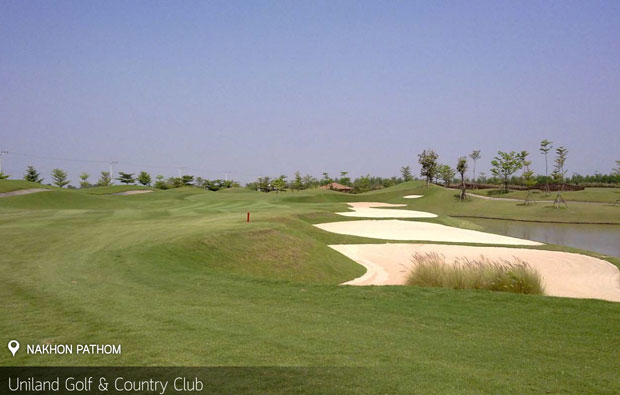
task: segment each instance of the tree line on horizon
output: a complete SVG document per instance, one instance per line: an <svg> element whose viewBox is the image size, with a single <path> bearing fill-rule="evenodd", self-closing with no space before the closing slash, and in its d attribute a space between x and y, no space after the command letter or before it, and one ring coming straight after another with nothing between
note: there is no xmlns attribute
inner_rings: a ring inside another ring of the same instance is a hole
<svg viewBox="0 0 620 395"><path fill-rule="evenodd" d="M525 151L498 152L491 162L491 170L492 176L488 177L484 171L476 176L476 164L482 157L480 150L474 150L471 154L457 158L455 167L439 162L439 156L433 149L427 149L418 155L418 162L421 166L420 175L427 185L433 183L448 186L460 182L463 198L466 184L500 186L507 192L510 185L549 191L552 184L556 189L565 185L600 186L620 184L620 160L616 160L616 166L610 174L579 175L574 173L571 177L567 177L566 161L568 156L568 150L561 146L556 148L553 163L553 171L549 174L548 157L553 148L552 142L545 139L540 144L539 152L545 157L545 174L534 175L530 167L532 163L529 152ZM275 177L264 176L246 184L247 188L264 192L297 191L325 186L335 182L351 188L353 193L361 193L393 186L403 182L417 180L412 174L410 165L400 168L401 177L382 177L367 175L351 179L347 171L341 171L339 177L332 177L325 171L320 180L309 174L302 176L298 170L289 182L286 175ZM137 174L119 171L116 180L123 184L149 186L160 189L168 189L192 186L214 191L241 186L237 181L219 179L211 180L191 175L166 178L162 175L156 175L154 183L149 172L142 171ZM97 182L93 184L89 181L90 175L84 172L80 173L80 188L86 188L113 185L112 177L109 171L102 171ZM65 187L72 188L67 172L58 168L51 170L52 184L61 188ZM41 184L44 180L33 166L28 166L22 179ZM469 168L468 158L472 161L473 178L465 177L466 172ZM0 180L10 177L0 171ZM524 171L519 175L515 174L520 170Z"/></svg>

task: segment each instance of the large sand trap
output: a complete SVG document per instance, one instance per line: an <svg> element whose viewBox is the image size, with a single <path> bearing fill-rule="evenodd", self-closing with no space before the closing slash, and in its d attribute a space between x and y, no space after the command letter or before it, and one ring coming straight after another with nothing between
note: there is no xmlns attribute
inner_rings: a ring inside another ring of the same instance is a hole
<svg viewBox="0 0 620 395"><path fill-rule="evenodd" d="M415 199L423 197L423 195L407 195L405 196L404 197L404 198L409 199Z"/></svg>
<svg viewBox="0 0 620 395"><path fill-rule="evenodd" d="M41 192L50 191L50 189L42 188L33 188L31 189L25 189L8 192L2 193L0 193L0 197L7 197L21 195L35 193Z"/></svg>
<svg viewBox="0 0 620 395"><path fill-rule="evenodd" d="M359 245L331 245L330 247L366 267L367 271L363 276L345 283L349 285L404 285L412 265L411 258L414 253L436 253L444 255L447 261L452 261L458 257L477 258L483 255L491 259L516 257L526 262L541 274L545 287L545 294L552 296L601 299L620 302L620 271L612 264L603 260L579 254L551 251L498 247L481 247L423 244L363 244Z"/></svg>
<svg viewBox="0 0 620 395"><path fill-rule="evenodd" d="M154 192L151 190L131 190L127 191L109 194L112 195L128 195L141 194Z"/></svg>
<svg viewBox="0 0 620 395"><path fill-rule="evenodd" d="M356 202L352 203L347 203L353 211L347 212L337 212L338 215L353 217L376 218L433 218L438 216L432 213L411 210L387 209L383 207L400 207L407 206L404 204L394 204L374 202Z"/></svg>
<svg viewBox="0 0 620 395"><path fill-rule="evenodd" d="M408 240L471 243L515 245L527 245L534 246L543 245L543 243L483 232L463 229L434 223L396 220L360 220L315 224L319 228L334 233L365 237L389 240Z"/></svg>

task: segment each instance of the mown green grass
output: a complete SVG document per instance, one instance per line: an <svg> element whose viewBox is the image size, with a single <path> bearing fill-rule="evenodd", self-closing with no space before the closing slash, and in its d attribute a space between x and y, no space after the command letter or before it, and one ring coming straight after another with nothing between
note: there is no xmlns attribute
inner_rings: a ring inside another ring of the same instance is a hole
<svg viewBox="0 0 620 395"><path fill-rule="evenodd" d="M581 191L568 191L562 192L562 196L566 201L593 202L614 204L617 199L620 199L620 188L587 188ZM527 191L511 191L503 194L501 189L480 189L468 191L472 193L479 195L500 198L525 199L527 196ZM533 190L530 197L536 200L548 200L553 201L558 193L551 191L548 195L539 190Z"/></svg>
<svg viewBox="0 0 620 395"><path fill-rule="evenodd" d="M122 356L30 356L21 352L13 359L8 352L0 353L0 365L114 365L367 367L365 371L343 373L359 385L355 392L378 393L445 392L472 393L525 392L578 393L620 391L617 375L620 365L617 355L620 304L601 301L408 287L355 287L335 285L361 275L365 269L326 246L337 243L377 242L376 240L336 235L319 230L311 224L325 220L351 220L332 213L347 209L344 203L353 199L407 203L410 207L440 213L439 221L458 221L445 216L453 210L471 210L468 202L457 207L449 192L437 187L426 188L414 183L362 196L351 196L319 191L272 194L238 190L215 193L189 188L129 196L102 196L65 190L0 199L0 296L3 306L0 330L6 341L16 337L21 343L122 343ZM414 201L402 199L402 195L418 193L428 196ZM488 202L491 210L502 210L504 202ZM252 213L252 222L245 223L247 211ZM327 376L337 385L341 377Z"/></svg>

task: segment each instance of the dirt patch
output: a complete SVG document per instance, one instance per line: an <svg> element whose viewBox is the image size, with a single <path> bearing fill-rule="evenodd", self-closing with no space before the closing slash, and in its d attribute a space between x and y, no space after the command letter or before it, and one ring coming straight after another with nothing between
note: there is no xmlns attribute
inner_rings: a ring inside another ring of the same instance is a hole
<svg viewBox="0 0 620 395"><path fill-rule="evenodd" d="M149 193L154 192L151 190L128 190L130 191L125 191L116 193L108 194L111 195L131 195Z"/></svg>
<svg viewBox="0 0 620 395"><path fill-rule="evenodd" d="M42 192L50 191L50 189L42 188L34 188L32 189L25 189L8 192L2 193L0 193L0 197L6 197L22 195L35 193Z"/></svg>

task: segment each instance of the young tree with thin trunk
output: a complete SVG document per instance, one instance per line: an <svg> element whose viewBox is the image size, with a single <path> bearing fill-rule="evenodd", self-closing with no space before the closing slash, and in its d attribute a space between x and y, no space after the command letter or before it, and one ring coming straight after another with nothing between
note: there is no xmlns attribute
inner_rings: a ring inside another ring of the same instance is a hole
<svg viewBox="0 0 620 395"><path fill-rule="evenodd" d="M319 184L319 182L316 178L309 174L307 174L303 177L302 182L302 189L306 189L310 188L315 187Z"/></svg>
<svg viewBox="0 0 620 395"><path fill-rule="evenodd" d="M334 182L334 180L329 176L327 172L324 172L322 173L323 177L320 182L321 187L322 186L327 185Z"/></svg>
<svg viewBox="0 0 620 395"><path fill-rule="evenodd" d="M401 171L402 177L405 182L414 180L413 179L413 175L412 177L410 166L404 166L406 167L401 167Z"/></svg>
<svg viewBox="0 0 620 395"><path fill-rule="evenodd" d="M281 191L284 191L287 187L286 177L285 175L281 175L280 177L272 181L271 185L273 190L275 190L277 194Z"/></svg>
<svg viewBox="0 0 620 395"><path fill-rule="evenodd" d="M87 181L89 177L89 174L85 172L82 172L80 175L80 180L81 178L80 184L80 188L87 188L91 187L90 183Z"/></svg>
<svg viewBox="0 0 620 395"><path fill-rule="evenodd" d="M531 203L537 203L531 199L531 188L536 184L536 180L534 177L534 172L530 169L531 161L527 159L530 153L526 151L522 151L520 155L522 163L524 170L522 176L524 183L528 189L526 197L523 205L527 205Z"/></svg>
<svg viewBox="0 0 620 395"><path fill-rule="evenodd" d="M156 177L156 181L154 185L155 188L164 190L169 188L168 184L165 181L165 177L162 175L157 175Z"/></svg>
<svg viewBox="0 0 620 395"><path fill-rule="evenodd" d="M459 199L459 201L463 201L466 197L466 196L465 173L467 169L468 166L466 157L460 157L458 160L456 168L457 172L460 174L461 180L461 191Z"/></svg>
<svg viewBox="0 0 620 395"><path fill-rule="evenodd" d="M340 174L341 177L336 181L341 184L346 186L350 186L352 185L350 177L346 176L348 175L348 172L346 171L341 171Z"/></svg>
<svg viewBox="0 0 620 395"><path fill-rule="evenodd" d="M99 179L97 183L97 186L107 186L111 185L112 181L112 179L110 175L110 172L104 171L102 171Z"/></svg>
<svg viewBox="0 0 620 395"><path fill-rule="evenodd" d="M150 174L145 171L141 171L138 176L137 178L138 182L144 186L149 186L151 183L151 178Z"/></svg>
<svg viewBox="0 0 620 395"><path fill-rule="evenodd" d="M553 147L552 142L546 139L545 139L541 141L539 150L545 157L545 194L549 194L549 186L548 165L547 156L549 152Z"/></svg>
<svg viewBox="0 0 620 395"><path fill-rule="evenodd" d="M498 155L491 161L492 167L491 172L497 177L503 179L503 191L508 193L508 183L510 176L520 169L521 169L523 165L520 154L513 151L509 153L498 151Z"/></svg>
<svg viewBox="0 0 620 395"><path fill-rule="evenodd" d="M135 173L127 173L120 171L118 173L119 175L120 176L115 179L117 180L124 184L128 185L129 184L133 184L135 181L133 177L133 174Z"/></svg>
<svg viewBox="0 0 620 395"><path fill-rule="evenodd" d="M33 166L28 166L26 172L24 176L24 180L37 183L42 183L44 179L40 177L39 179L40 175Z"/></svg>
<svg viewBox="0 0 620 395"><path fill-rule="evenodd" d="M567 158L568 150L561 146L556 149L556 156L554 168L553 177L555 183L559 184L559 187L557 189L557 195L555 200L553 206L557 208L561 203L567 206L567 204L561 195L564 187L565 177L567 170L565 170L564 166Z"/></svg>
<svg viewBox="0 0 620 395"><path fill-rule="evenodd" d="M426 187L430 184L437 173L438 165L437 161L438 155L431 149L427 149L429 150L425 150L420 154L418 154L418 162L421 166L421 176L426 177Z"/></svg>
<svg viewBox="0 0 620 395"><path fill-rule="evenodd" d="M300 171L296 171L295 174L294 180L291 182L290 187L292 191L299 190L303 189L303 181L301 176Z"/></svg>
<svg viewBox="0 0 620 395"><path fill-rule="evenodd" d="M57 168L54 168L51 173L53 180L54 185L59 186L57 187L62 188L71 182L69 181L71 180L67 180L67 173L61 169Z"/></svg>
<svg viewBox="0 0 620 395"><path fill-rule="evenodd" d="M453 180L456 173L455 172L449 165L443 164L438 166L437 170L440 176L444 183L444 187L448 187L451 181Z"/></svg>
<svg viewBox="0 0 620 395"><path fill-rule="evenodd" d="M475 189L476 187L476 182L477 184L476 175L476 161L481 158L480 150L475 150L468 156L472 159L473 163L473 183Z"/></svg>

